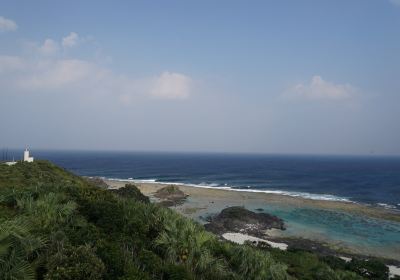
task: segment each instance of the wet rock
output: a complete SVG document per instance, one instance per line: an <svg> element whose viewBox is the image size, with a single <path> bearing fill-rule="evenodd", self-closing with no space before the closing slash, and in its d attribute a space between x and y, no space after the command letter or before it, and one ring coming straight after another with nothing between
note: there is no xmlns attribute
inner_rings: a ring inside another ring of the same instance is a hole
<svg viewBox="0 0 400 280"><path fill-rule="evenodd" d="M205 227L207 230L220 235L227 232L234 232L252 235L262 238L265 234L266 230L273 228L284 230L285 228L283 220L273 215L265 213L256 213L239 206L232 206L234 207L229 207L221 211L221 213L217 215L212 218L210 223L206 224Z"/></svg>

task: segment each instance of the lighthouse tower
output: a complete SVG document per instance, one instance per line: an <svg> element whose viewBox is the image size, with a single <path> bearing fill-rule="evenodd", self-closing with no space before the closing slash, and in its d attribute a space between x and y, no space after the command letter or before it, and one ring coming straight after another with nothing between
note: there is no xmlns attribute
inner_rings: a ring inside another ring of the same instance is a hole
<svg viewBox="0 0 400 280"><path fill-rule="evenodd" d="M30 157L29 150L27 149L25 149L24 154L24 162L33 162L34 160L34 158L32 157Z"/></svg>

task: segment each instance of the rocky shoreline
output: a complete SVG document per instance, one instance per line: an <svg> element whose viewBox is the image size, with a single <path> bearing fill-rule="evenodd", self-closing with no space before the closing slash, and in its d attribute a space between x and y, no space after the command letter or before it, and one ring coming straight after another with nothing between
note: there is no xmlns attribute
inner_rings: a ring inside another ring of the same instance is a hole
<svg viewBox="0 0 400 280"><path fill-rule="evenodd" d="M372 217L385 217L391 220L398 220L399 216L394 213L378 209L376 213L373 209L361 205L338 202L327 202L308 200L277 195L270 195L228 191L216 189L207 189L177 185L166 186L165 184L149 183L137 183L138 188L154 202L172 208L186 216L205 224L205 228L223 238L238 243L249 241L256 246L267 243L267 246L284 250L297 250L313 252L321 256L333 256L348 260L353 258L358 259L369 259L371 255L340 248L332 244L300 237L285 237L280 234L287 227L279 216L270 215L264 205L270 205L283 204L298 207L319 207L333 211L344 211L356 214L362 212L364 216L372 213ZM380 255L387 265L391 265L397 270L400 265L400 259ZM123 187L123 182L105 181L113 188ZM254 212L249 210L248 205L252 205Z"/></svg>
<svg viewBox="0 0 400 280"><path fill-rule="evenodd" d="M224 239L235 243L242 244L247 242L252 245L263 249L268 248L272 248L284 250L312 252L322 258L328 258L339 259L343 262L351 262L352 260L366 262L374 258L374 257L335 250L328 244L302 238L280 238L268 236L268 230L285 230L285 225L283 220L276 216L266 213L256 213L239 206L234 206L223 209L219 214L209 218L209 223L205 224L205 229L219 236ZM400 275L400 261L391 259L380 259L389 269L391 276Z"/></svg>

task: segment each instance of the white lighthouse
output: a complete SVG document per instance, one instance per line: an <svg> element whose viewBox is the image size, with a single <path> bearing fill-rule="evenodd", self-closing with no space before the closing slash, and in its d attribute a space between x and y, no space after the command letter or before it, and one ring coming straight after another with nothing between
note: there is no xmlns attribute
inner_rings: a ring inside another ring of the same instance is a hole
<svg viewBox="0 0 400 280"><path fill-rule="evenodd" d="M24 162L33 162L34 160L34 158L32 157L30 157L29 150L27 149L25 149L24 154Z"/></svg>

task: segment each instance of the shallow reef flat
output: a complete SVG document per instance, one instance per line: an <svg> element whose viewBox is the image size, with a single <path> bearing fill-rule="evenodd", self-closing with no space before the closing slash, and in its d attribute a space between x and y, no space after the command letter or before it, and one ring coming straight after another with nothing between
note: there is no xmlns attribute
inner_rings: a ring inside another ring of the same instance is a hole
<svg viewBox="0 0 400 280"><path fill-rule="evenodd" d="M354 202L322 200L308 199L300 197L294 197L285 195L269 193L257 193L249 191L238 191L215 188L207 188L195 187L182 184L183 185L176 185L193 200L208 202L225 202L228 204L236 203L238 205L247 201L252 201L252 204L281 204L294 207L298 206L331 210L341 210L345 212L359 214L365 216L393 221L400 222L400 211L371 206ZM151 196L158 190L165 187L166 183L134 183L145 195ZM113 188L123 187L126 183L132 183L129 181L126 182L122 181L106 180L106 183Z"/></svg>
<svg viewBox="0 0 400 280"><path fill-rule="evenodd" d="M352 202L338 201L314 200L277 194L248 192L244 191L235 191L223 189L203 188L184 185L174 185L187 195L184 203L173 205L171 207L186 216L204 224L224 209L234 206L242 206L254 212L273 214L285 221L286 230L279 230L269 231L266 235L269 240L293 244L295 243L306 246L320 248L312 242L322 244L321 248L328 248L346 254L352 254L369 255L393 259L400 261L400 215L399 211L369 206ZM136 183L139 189L154 201L160 200L154 195L160 190L168 185L162 183ZM124 186L128 182L110 180L105 182L112 188L118 188Z"/></svg>

